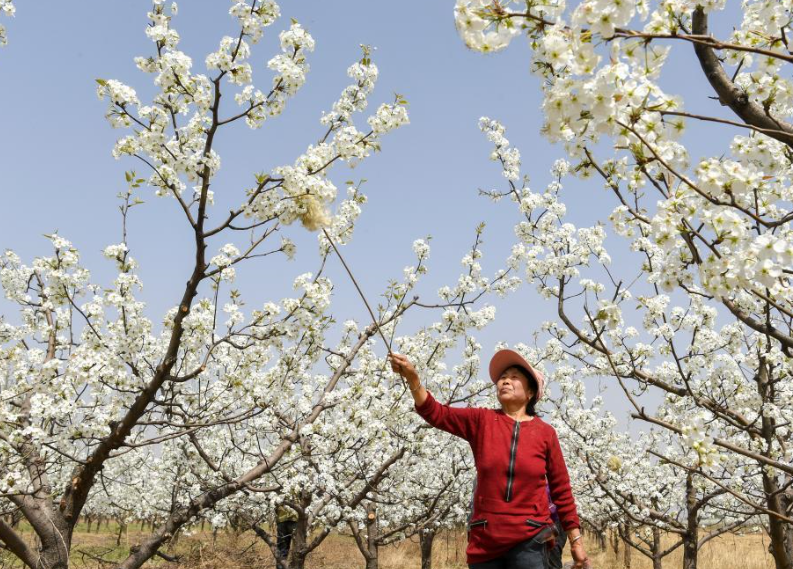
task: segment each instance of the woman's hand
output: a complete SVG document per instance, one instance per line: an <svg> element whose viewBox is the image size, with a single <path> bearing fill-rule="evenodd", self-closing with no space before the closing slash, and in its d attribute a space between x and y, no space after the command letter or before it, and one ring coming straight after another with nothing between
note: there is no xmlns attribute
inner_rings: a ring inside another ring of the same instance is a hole
<svg viewBox="0 0 793 569"><path fill-rule="evenodd" d="M402 376L408 383L411 389L412 390L416 389L420 384L418 375L413 365L407 357L400 354L393 353L389 353L388 358L391 364L392 370Z"/></svg>
<svg viewBox="0 0 793 569"><path fill-rule="evenodd" d="M582 539L577 539L570 547L572 556L574 561L573 568L578 569L591 569L592 566L590 561L587 556Z"/></svg>
<svg viewBox="0 0 793 569"><path fill-rule="evenodd" d="M391 363L392 370L400 375L407 383L412 396L416 405L420 406L424 404L428 396L426 389L421 386L419 377L415 368L408 358L402 355L393 353L389 353L388 358Z"/></svg>

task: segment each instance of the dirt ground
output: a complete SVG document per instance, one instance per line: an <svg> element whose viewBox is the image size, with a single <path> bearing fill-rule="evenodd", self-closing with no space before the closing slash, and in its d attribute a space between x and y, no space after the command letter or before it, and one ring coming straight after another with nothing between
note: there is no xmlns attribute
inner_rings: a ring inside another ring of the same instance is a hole
<svg viewBox="0 0 793 569"><path fill-rule="evenodd" d="M266 569L274 567L274 561L266 545L250 531L238 534L221 530L214 538L210 531L197 531L179 537L176 543L163 550L167 555L180 558L178 563L168 562L160 558L150 561L145 567L181 569ZM773 560L767 552L768 538L759 534L741 536L728 534L708 542L700 553L699 569L773 569ZM84 525L78 526L72 551L71 567L83 569L105 569L110 566L107 562L119 561L125 558L131 547L145 535L136 524L121 536L120 545L116 545L119 527L112 523L98 532L86 533ZM307 569L356 569L365 567L363 558L352 537L333 533L307 560ZM436 539L433 554L433 569L465 569L465 533L461 531L442 532ZM420 569L420 557L417 540L407 540L399 544L380 549L380 569ZM596 569L620 569L625 567L622 543L617 554L609 547L602 552L593 539L587 539L588 552ZM634 551L631 556L631 569L651 569L652 565L649 559ZM682 566L682 547L664 559L663 567L674 568ZM0 552L0 569L22 567L5 552ZM569 560L569 550L565 549L565 561ZM672 543L672 537L667 537L665 541L667 545ZM25 535L32 540L32 534L26 531Z"/></svg>

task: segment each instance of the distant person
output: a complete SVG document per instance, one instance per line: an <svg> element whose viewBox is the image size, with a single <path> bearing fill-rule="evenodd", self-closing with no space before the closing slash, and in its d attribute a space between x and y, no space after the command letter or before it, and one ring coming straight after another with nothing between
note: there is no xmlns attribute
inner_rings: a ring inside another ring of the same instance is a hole
<svg viewBox="0 0 793 569"><path fill-rule="evenodd" d="M286 505L278 505L276 508L276 546L279 558L285 561L288 557L291 545L292 537L297 525L297 513Z"/></svg>
<svg viewBox="0 0 793 569"><path fill-rule="evenodd" d="M535 405L542 396L545 378L513 350L501 350L492 357L489 367L490 378L496 386L500 409L462 408L441 404L422 386L416 370L407 357L389 353L392 369L406 379L415 403L417 412L431 425L465 439L471 444L477 471L477 478L472 515L468 527L467 561L470 569L547 569L549 565L549 541L554 538L556 527L551 517L547 489L548 485L562 526L570 541L575 567L587 569L591 567L583 545L579 521L566 467L555 429L536 416Z"/></svg>

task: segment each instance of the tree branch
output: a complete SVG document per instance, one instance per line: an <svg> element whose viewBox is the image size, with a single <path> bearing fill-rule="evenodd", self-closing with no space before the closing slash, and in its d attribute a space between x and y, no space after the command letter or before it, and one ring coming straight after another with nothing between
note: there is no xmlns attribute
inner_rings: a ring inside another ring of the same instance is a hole
<svg viewBox="0 0 793 569"><path fill-rule="evenodd" d="M743 120L748 124L766 130L767 135L793 148L793 125L774 118L759 105L750 101L748 95L733 83L724 70L714 52L714 48L719 47L717 42L710 37L710 42L694 42L694 49L706 77L716 92L722 104L728 106ZM692 30L694 34L708 38L708 18L702 7L698 7L693 11ZM772 52L774 56L793 63L793 57ZM737 49L737 46L730 46L730 49ZM773 131L782 131L782 133L772 132Z"/></svg>
<svg viewBox="0 0 793 569"><path fill-rule="evenodd" d="M28 546L17 532L13 528L0 518L0 539L10 551L31 569L35 569L39 564L39 558L35 552Z"/></svg>

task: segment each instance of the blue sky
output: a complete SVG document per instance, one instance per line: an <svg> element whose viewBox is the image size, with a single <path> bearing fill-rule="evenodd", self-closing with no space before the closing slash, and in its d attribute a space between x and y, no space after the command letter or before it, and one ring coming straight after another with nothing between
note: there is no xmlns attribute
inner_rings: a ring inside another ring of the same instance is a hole
<svg viewBox="0 0 793 569"><path fill-rule="evenodd" d="M345 69L360 57L360 44L371 44L380 75L368 112L400 92L408 99L411 124L385 137L382 151L353 170L336 167L331 177L340 189L346 180L368 179L364 189L369 198L352 242L343 252L371 301L413 261L412 240L432 234L430 272L417 290L423 301L434 301L437 287L454 282L461 271L459 260L473 241L475 225L486 221L483 267L489 273L502 266L515 240L512 229L518 219L516 208L505 201L497 205L478 195L478 189L505 188L498 166L487 158L492 147L476 126L482 114L504 122L509 140L522 151L523 168L538 191L550 180L548 169L564 151L541 138L540 84L529 72L530 53L525 40L517 39L505 52L487 56L467 50L454 29L453 2L346 0L281 1L282 17L253 48L254 83L264 89L272 79L265 62L278 51L277 34L295 17L317 41L307 82L280 117L251 132L242 122L221 133L217 147L223 166L213 186L218 206L212 216L216 220L241 200L255 173L290 163L324 132L318 120L349 82ZM125 189L123 171L142 168L131 159L115 161L110 153L114 141L125 133L111 129L103 116L107 104L95 97L96 78L118 79L134 87L144 102L153 94L151 77L136 70L132 57L151 54L154 46L145 35L147 1L85 0L75 3L18 4L16 17L7 22L9 45L0 51L3 86L0 92L0 249L12 248L26 260L49 252L43 234L56 230L76 245L97 282L110 283L114 267L100 255L103 247L121 240L117 193ZM142 190L145 205L132 211L129 223L131 254L138 259L149 315L157 322L180 297L190 269L191 235L173 200L156 198L147 188ZM297 261L261 260L238 268L237 284L250 307L288 295L294 275L317 268L315 237L295 224L285 232L299 244ZM183 0L172 23L182 36L181 49L194 59L194 71L203 72L205 55L216 48L222 35L235 35L234 21L227 13L230 3L217 0ZM554 317L554 305L539 298L529 286L498 303L497 322L479 338L487 355L497 341L528 342L542 320ZM688 110L714 112L711 93L694 62L689 45L673 49L670 90L686 96ZM599 181L570 182L564 194L573 223L589 225L608 216L615 203ZM353 318L366 323L367 313L335 259L328 273L335 282L334 313L339 321ZM726 144L728 133L717 126L685 139L696 157L718 134ZM637 266L621 243L608 240L616 267ZM407 333L432 320L426 312L407 320L399 332ZM626 409L620 394L608 405L624 417ZM225 100L230 113L236 107L230 94ZM227 241L217 240L211 254Z"/></svg>

